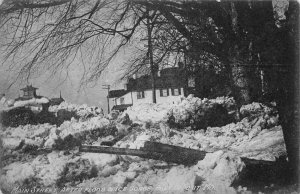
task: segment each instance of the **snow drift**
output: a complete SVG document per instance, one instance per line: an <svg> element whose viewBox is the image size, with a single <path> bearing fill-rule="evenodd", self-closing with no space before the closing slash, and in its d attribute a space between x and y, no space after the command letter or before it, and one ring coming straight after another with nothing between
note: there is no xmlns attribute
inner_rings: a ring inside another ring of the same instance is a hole
<svg viewBox="0 0 300 194"><path fill-rule="evenodd" d="M57 112L61 110L76 111L82 118L63 122L60 126L48 124L26 125L15 127L8 127L2 130L0 134L3 142L4 154L3 162L4 166L1 178L1 187L10 192L15 186L28 187L43 187L51 189L61 189L65 187L74 187L84 189L88 192L94 192L105 189L106 192L111 192L118 188L130 192L138 191L155 193L169 191L177 193L210 190L214 190L215 193L234 193L235 189L230 186L246 167L240 157L270 161L275 161L278 157L286 154L282 130L278 123L278 115L274 109L258 103L254 103L242 107L240 111L243 116L242 120L216 127L209 127L199 130L191 130L191 125L179 128L173 127L168 123L171 115L175 118L175 123L188 123L192 119L197 119L202 117L204 112L217 104L223 107L229 112L235 109L235 103L232 98L224 97L213 99L202 99L189 97L183 99L177 104L142 104L130 108L122 114L114 116L103 116L101 109L93 107L72 105L64 103L59 106L50 107L51 112ZM107 154L83 153L78 153L78 144L98 145L103 141L110 140L121 134L125 137L116 142L115 147L138 149L143 146L145 141L154 141L189 148L206 151L207 155L203 160L192 166L174 165L159 160L145 159L134 156L127 156ZM39 152L40 149L50 150L47 152Z"/></svg>

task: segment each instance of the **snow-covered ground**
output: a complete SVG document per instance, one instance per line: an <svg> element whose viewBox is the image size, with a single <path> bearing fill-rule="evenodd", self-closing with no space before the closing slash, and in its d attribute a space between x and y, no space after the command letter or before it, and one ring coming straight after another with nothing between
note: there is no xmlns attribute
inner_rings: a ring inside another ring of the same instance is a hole
<svg viewBox="0 0 300 194"><path fill-rule="evenodd" d="M53 112L56 113L60 110L74 111L77 115L83 118L91 115L94 116L104 116L103 109L95 106L89 107L89 106L85 104L81 105L79 105L68 103L64 101L59 105L50 106L49 108L49 112Z"/></svg>
<svg viewBox="0 0 300 194"><path fill-rule="evenodd" d="M204 113L205 110L211 108L215 104L224 105L225 108L229 109L235 105L235 100L231 97L219 97L215 99L205 99L207 98L202 99L190 96L186 98L181 98L181 100L175 104L171 103L163 103L159 104L147 103L142 104L134 105L126 110L123 114L128 114L131 120L138 122L157 122L166 121L170 115L174 115L176 122L183 122L187 120L192 117L195 117L196 114L201 114L201 109Z"/></svg>
<svg viewBox="0 0 300 194"><path fill-rule="evenodd" d="M49 108L53 113L61 109L78 112L82 119L66 121L58 127L54 125L47 124L19 126L15 128L9 127L1 131L4 151L3 168L1 179L1 187L10 192L17 188L46 188L51 192L59 192L71 191L75 193L89 192L104 193L122 190L130 193L139 191L143 193L165 193L166 191L176 193L208 190L214 193L236 193L235 189L231 187L232 182L236 179L245 167L241 157L263 160L273 161L280 156L286 154L282 130L278 123L278 117L274 109L258 103L254 103L242 107L240 111L244 118L238 122L219 127L208 127L207 130L201 129L194 131L189 127L182 129L170 128L166 122L171 114L178 120L185 120L197 113L202 109L209 109L212 104L221 104L229 110L235 103L232 98L221 97L216 99L202 99L190 97L182 99L178 104L143 104L131 107L116 119L113 115L104 116L100 108L64 104ZM103 141L114 138L115 134L106 132L113 131L126 136L114 145L116 147L136 149L143 147L145 141L153 141L190 148L207 152L205 158L194 165L189 167L181 165L169 164L163 161L141 158L134 156L125 156L108 154L80 153L76 146L61 150L57 150L57 144L70 143L70 137L82 143L98 145ZM35 150L45 148L50 151L42 151L35 155ZM92 113L93 117L86 117Z"/></svg>
<svg viewBox="0 0 300 194"><path fill-rule="evenodd" d="M49 99L45 97L39 98L33 98L28 100L16 101L12 99L6 99L3 95L0 100L0 111L7 111L21 107L28 106L36 106L49 103Z"/></svg>

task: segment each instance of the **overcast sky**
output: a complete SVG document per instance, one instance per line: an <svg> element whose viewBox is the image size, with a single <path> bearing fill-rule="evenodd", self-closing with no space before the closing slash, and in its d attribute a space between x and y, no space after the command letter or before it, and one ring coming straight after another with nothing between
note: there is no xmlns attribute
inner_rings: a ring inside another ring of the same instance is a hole
<svg viewBox="0 0 300 194"><path fill-rule="evenodd" d="M117 56L104 71L98 82L84 87L80 87L80 83L84 70L81 59L75 60L69 68L52 76L49 76L50 72L43 72L38 76L29 79L28 82L18 80L9 88L10 84L13 83L17 76L17 71L12 69L19 69L15 68L10 69L10 65L16 67L22 63L22 65L27 63L22 61L23 56L16 55L17 61L13 64L7 61L3 64L4 58L5 48L1 46L0 51L0 94L5 93L8 98L12 98L14 99L22 95L22 91L19 90L29 84L31 84L38 89L36 94L50 98L59 97L60 90L63 97L67 102L77 104L84 104L93 105L101 107L107 112L107 90L101 88L103 84L110 84L112 89L119 89L123 87L124 83L117 82L121 76L122 72L122 67L128 58L132 57L130 53L134 53L133 49L121 49ZM9 42L6 37L10 37L11 34L4 31L7 35L0 34L0 45L4 45ZM31 54L28 47L21 51L21 55ZM88 69L89 58L82 58L83 62L87 64L86 68ZM32 31L37 30L34 28L38 28L41 26L37 25L32 27ZM112 47L115 43L111 43ZM107 50L108 54L111 50ZM18 60L21 60L19 64ZM2 0L0 0L1 5Z"/></svg>
<svg viewBox="0 0 300 194"><path fill-rule="evenodd" d="M97 106L101 107L107 112L107 90L102 89L102 84L108 84L112 85L112 89L118 89L124 86L118 82L119 76L122 72L120 68L123 62L122 56L119 56L110 66L106 68L101 77L96 84L92 84L84 87L80 87L80 79L81 79L83 70L80 62L74 62L68 72L66 69L52 77L46 72L38 77L29 79L29 84L31 84L35 87L39 88L37 92L38 95L45 96L49 98L58 97L61 90L63 98L67 101L71 103L80 104L85 104ZM28 84L19 80L16 82L9 88L9 86L13 81L16 77L16 73L8 69L7 64L5 67L2 63L0 66L0 93L5 93L8 98L16 98L23 93L19 89L24 87Z"/></svg>

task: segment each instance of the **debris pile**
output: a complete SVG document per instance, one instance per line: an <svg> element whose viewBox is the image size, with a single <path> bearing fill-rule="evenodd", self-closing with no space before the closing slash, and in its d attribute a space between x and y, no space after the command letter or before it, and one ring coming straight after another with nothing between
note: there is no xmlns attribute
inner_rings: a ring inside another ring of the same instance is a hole
<svg viewBox="0 0 300 194"><path fill-rule="evenodd" d="M247 166L242 158L270 161L274 161L279 157L286 154L282 131L278 123L278 117L275 109L255 102L240 109L243 119L237 122L227 123L220 126L211 126L209 122L193 131L190 120L202 123L208 111L220 106L225 109L227 113L235 109L235 103L232 98L222 97L210 100L188 97L175 104L142 104L130 108L122 114L114 113L107 116L94 107L70 105L66 103L50 107L50 111L57 113L61 110L74 111L81 117L63 121L60 126L47 123L34 125L20 125L16 127L7 127L0 132L2 139L4 155L2 159L3 171L1 178L1 187L10 192L18 186L25 187L47 188L52 192L59 191L63 192L66 187L70 189L77 189L78 193L87 192L91 193L99 191L104 192L120 191L133 192L156 193L168 191L179 193L186 191L192 192L206 190L212 190L216 193L233 193L237 191L232 187L232 183L238 180L240 175ZM98 146L104 142L109 142L113 148L142 150L148 141L161 143L206 152L204 159L188 166L130 155L79 152L79 146L83 144ZM170 124L170 118L174 120L175 125Z"/></svg>
<svg viewBox="0 0 300 194"><path fill-rule="evenodd" d="M58 110L63 110L71 112L73 112L81 118L85 118L97 116L104 116L103 109L95 106L91 106L91 107L85 104L81 105L71 104L64 101L59 105L50 106L49 109L50 112L58 113L60 111Z"/></svg>
<svg viewBox="0 0 300 194"><path fill-rule="evenodd" d="M18 100L16 101L12 99L7 99L4 97L1 98L0 107L1 105L0 110L3 111L3 110L7 111L22 107L29 106L36 106L40 105L47 104L49 103L49 99L45 97L35 98L30 99L26 100Z"/></svg>
<svg viewBox="0 0 300 194"><path fill-rule="evenodd" d="M251 104L245 105L240 108L240 112L243 117L247 117L252 120L256 120L255 119L259 120L261 127L265 127L267 128L272 127L278 125L279 116L275 108L266 106L261 103L254 102Z"/></svg>
<svg viewBox="0 0 300 194"><path fill-rule="evenodd" d="M144 104L134 105L126 110L125 113L129 115L130 119L137 122L149 122L153 123L166 122L168 121L171 122L171 126L183 127L192 126L198 130L203 129L209 126L220 126L224 125L233 121L233 119L228 113L234 110L235 104L235 100L231 97L219 97L215 99L202 99L190 96L186 98L182 97L181 101L174 104L169 103L159 104L146 103Z"/></svg>
<svg viewBox="0 0 300 194"><path fill-rule="evenodd" d="M78 143L82 143L92 137L97 140L97 138L105 135L105 133L112 135L114 131L113 126L110 126L110 121L105 118L101 117L93 117L88 120L84 121L80 121L73 119L70 121L66 121L58 127L54 125L47 124L33 125L21 125L15 128L11 127L6 128L4 131L1 131L1 134L3 142L3 147L13 149L17 148L21 143L25 145L35 145L41 148L51 148L57 146L56 144L71 143L69 138L79 141Z"/></svg>

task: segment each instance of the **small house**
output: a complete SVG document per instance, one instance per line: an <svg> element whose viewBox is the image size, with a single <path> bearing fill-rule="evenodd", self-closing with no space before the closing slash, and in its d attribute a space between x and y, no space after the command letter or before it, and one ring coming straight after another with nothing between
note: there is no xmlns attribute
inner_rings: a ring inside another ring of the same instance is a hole
<svg viewBox="0 0 300 194"><path fill-rule="evenodd" d="M27 85L27 86L19 90L23 91L23 95L22 96L17 98L16 100L15 98L16 101L21 100L28 100L34 98L38 97L37 96L36 91L38 88L34 87L31 85Z"/></svg>
<svg viewBox="0 0 300 194"><path fill-rule="evenodd" d="M156 92L156 99L157 103L172 102L179 101L181 97L190 94L193 89L189 84L189 80L184 75L183 69L179 67L172 67L170 68L165 68L158 72L155 78ZM113 90L109 91L109 97L112 101L113 106L112 110L124 111L130 106L141 103L152 103L152 80L150 75L144 75L138 78L135 77L130 78L125 86L125 89L119 90Z"/></svg>
<svg viewBox="0 0 300 194"><path fill-rule="evenodd" d="M55 105L59 105L63 102L66 101L62 98L61 91L60 94L59 98L51 98L50 100L50 104L51 106Z"/></svg>

